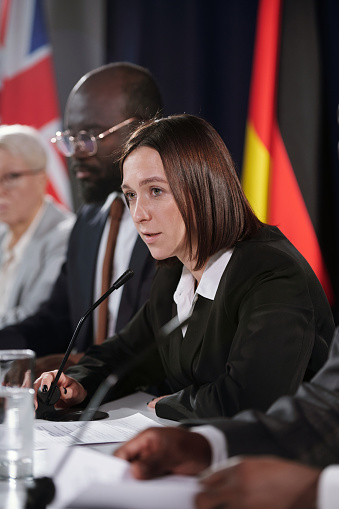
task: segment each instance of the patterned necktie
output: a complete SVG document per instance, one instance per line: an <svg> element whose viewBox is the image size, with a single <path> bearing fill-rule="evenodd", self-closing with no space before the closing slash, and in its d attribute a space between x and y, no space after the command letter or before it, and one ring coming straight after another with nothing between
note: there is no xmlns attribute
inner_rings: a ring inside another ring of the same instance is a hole
<svg viewBox="0 0 339 509"><path fill-rule="evenodd" d="M102 274L102 281L101 294L104 294L109 288L111 284L113 265L114 253L119 227L124 208L124 203L120 198L116 198L111 205L109 216L110 216L110 227L108 235L106 251L103 263ZM109 298L106 298L100 305L98 309L98 325L95 343L100 344L107 338L108 320L108 302Z"/></svg>

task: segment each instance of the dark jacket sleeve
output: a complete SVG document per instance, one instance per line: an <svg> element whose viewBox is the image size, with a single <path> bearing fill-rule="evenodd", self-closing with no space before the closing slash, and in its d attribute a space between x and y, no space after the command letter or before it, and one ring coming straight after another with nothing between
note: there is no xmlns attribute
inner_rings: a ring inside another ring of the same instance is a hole
<svg viewBox="0 0 339 509"><path fill-rule="evenodd" d="M86 390L89 398L93 395L96 390L109 374L114 373L118 376L118 382L106 396L105 401L122 397L132 392L145 389L148 385L162 381L165 377L163 366L159 355L149 317L149 305L148 300L131 321L121 332L106 340L100 345L93 345L87 350L85 355L76 366L73 366L66 371L67 375L72 377L82 384Z"/></svg>
<svg viewBox="0 0 339 509"><path fill-rule="evenodd" d="M214 425L224 433L227 439L229 456L249 454L258 455L271 454L299 461L322 468L339 461L339 328L336 328L329 359L312 381L301 385L295 396L281 398L274 403L266 413L255 411L246 411L239 414L232 419L225 419L209 420L208 423ZM197 421L189 424L197 424Z"/></svg>

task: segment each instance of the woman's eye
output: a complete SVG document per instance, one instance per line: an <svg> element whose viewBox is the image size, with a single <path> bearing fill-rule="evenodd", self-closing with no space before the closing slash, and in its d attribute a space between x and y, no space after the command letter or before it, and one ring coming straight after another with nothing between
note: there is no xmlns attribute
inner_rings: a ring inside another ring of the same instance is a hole
<svg viewBox="0 0 339 509"><path fill-rule="evenodd" d="M135 196L135 193L130 192L126 192L125 195L125 197L128 202L132 201Z"/></svg>
<svg viewBox="0 0 339 509"><path fill-rule="evenodd" d="M159 196L161 194L162 190L158 188L152 188L152 194L155 196Z"/></svg>

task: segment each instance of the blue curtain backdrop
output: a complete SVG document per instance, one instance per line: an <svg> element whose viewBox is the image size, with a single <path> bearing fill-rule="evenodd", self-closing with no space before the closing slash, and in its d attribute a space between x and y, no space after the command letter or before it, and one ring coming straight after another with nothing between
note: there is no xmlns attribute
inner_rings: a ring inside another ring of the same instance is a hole
<svg viewBox="0 0 339 509"><path fill-rule="evenodd" d="M133 0L128 2L128 9L124 0L110 0L107 4L108 9L107 24L107 61L125 60L145 66L154 74L162 91L166 114L180 113L185 112L199 115L209 120L223 137L240 170L242 158L242 150L247 110L247 102L250 79L257 5L257 0L208 1L203 0Z"/></svg>
<svg viewBox="0 0 339 509"><path fill-rule="evenodd" d="M235 161L240 176L242 162L244 138L248 102L258 0L130 0L127 5L125 0L107 0L107 52L106 61L129 61L145 66L154 74L162 91L165 105L165 114L186 112L199 115L210 121L222 136ZM323 172L319 185L322 201L319 221L321 226L319 233L321 247L327 263L338 303L339 296L339 169L337 147L338 139L337 108L339 101L339 0L318 0L318 19L321 44L323 84L322 154Z"/></svg>

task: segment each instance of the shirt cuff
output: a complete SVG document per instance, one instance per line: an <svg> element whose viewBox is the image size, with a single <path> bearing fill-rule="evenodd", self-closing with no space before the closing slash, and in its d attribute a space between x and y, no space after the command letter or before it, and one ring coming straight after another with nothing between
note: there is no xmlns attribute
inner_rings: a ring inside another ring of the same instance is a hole
<svg viewBox="0 0 339 509"><path fill-rule="evenodd" d="M206 425L204 426L199 426L190 428L190 431L200 434L206 438L210 445L212 452L212 456L211 467L215 466L225 461L228 457L228 451L227 442L224 434L218 429L213 426Z"/></svg>
<svg viewBox="0 0 339 509"><path fill-rule="evenodd" d="M318 509L338 509L339 491L339 465L333 465L324 469L320 476L318 485L317 504Z"/></svg>

